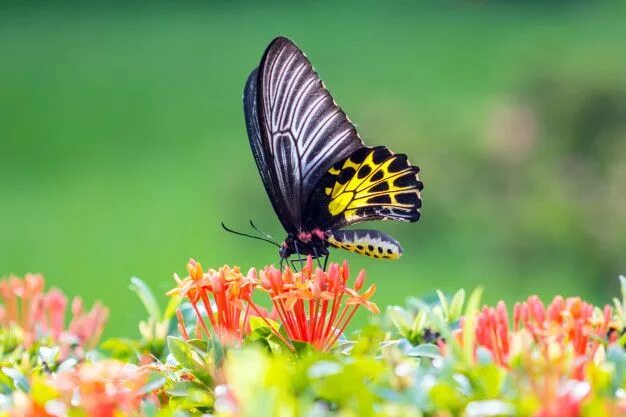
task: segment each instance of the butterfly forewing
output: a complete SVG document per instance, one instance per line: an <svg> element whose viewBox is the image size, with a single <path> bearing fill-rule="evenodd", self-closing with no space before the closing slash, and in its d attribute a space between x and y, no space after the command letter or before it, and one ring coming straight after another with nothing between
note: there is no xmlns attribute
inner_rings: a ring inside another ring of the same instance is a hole
<svg viewBox="0 0 626 417"><path fill-rule="evenodd" d="M278 37L269 45L259 65L256 86L256 104L253 111L246 106L246 119L257 119L258 129L250 138L259 168L268 172L261 174L275 209L288 233L302 228L304 208L321 176L334 164L364 146L353 125L342 110L338 107L304 54L289 39Z"/></svg>
<svg viewBox="0 0 626 417"><path fill-rule="evenodd" d="M244 110L246 121L247 132L254 157L261 177L268 195L275 211L285 229L289 232L295 232L294 224L290 222L290 214L287 210L287 203L281 199L282 195L278 193L279 189L273 172L274 162L270 158L271 154L265 151L265 147L267 142L263 140L259 124L257 100L258 95L257 90L258 72L256 68L248 78L244 92Z"/></svg>

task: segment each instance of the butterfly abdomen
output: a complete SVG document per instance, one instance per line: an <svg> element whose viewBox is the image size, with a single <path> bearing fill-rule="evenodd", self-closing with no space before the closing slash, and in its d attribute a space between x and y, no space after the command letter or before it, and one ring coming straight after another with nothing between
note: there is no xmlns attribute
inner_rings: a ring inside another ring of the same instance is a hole
<svg viewBox="0 0 626 417"><path fill-rule="evenodd" d="M337 231L333 231L329 236L327 240L331 246L374 258L385 259L398 259L402 254L402 249L398 242L388 235L382 232L373 230L341 230Z"/></svg>

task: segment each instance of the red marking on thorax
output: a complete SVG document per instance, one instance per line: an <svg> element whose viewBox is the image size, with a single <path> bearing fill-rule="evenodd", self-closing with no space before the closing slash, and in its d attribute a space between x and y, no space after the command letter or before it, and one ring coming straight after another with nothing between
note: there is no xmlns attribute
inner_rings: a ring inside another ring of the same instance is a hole
<svg viewBox="0 0 626 417"><path fill-rule="evenodd" d="M310 242L312 238L312 234L308 232L300 232L298 235L298 240L299 240L304 243L308 243Z"/></svg>
<svg viewBox="0 0 626 417"><path fill-rule="evenodd" d="M316 235L319 240L325 240L326 238L327 237L325 232L319 229L314 229L312 232L312 234Z"/></svg>
<svg viewBox="0 0 626 417"><path fill-rule="evenodd" d="M315 238L322 241L326 240L327 236L326 233L318 228L317 228L309 232L300 232L297 236L298 240L299 240L304 243L309 243Z"/></svg>

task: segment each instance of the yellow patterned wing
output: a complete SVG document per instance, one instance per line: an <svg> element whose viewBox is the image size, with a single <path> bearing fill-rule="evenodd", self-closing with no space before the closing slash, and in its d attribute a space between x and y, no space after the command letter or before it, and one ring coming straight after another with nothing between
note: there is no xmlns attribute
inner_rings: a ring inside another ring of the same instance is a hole
<svg viewBox="0 0 626 417"><path fill-rule="evenodd" d="M387 219L413 222L418 220L420 216L422 182L418 178L419 168L411 165L404 154L394 154L385 147L364 148L357 149L353 154L331 167L321 179L309 204L306 216L311 226L334 230L362 221Z"/></svg>

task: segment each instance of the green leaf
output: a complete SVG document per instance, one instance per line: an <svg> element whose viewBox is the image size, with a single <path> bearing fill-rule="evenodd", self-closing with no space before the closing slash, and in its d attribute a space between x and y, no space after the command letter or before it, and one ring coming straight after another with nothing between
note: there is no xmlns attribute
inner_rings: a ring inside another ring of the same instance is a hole
<svg viewBox="0 0 626 417"><path fill-rule="evenodd" d="M344 341L339 341L337 345L332 349L332 352L348 355L352 351L356 344L357 343L355 341L347 340ZM296 347L296 351L300 354L301 354L301 352L296 345L297 341L294 341L294 347ZM311 346L307 344L309 350L313 350Z"/></svg>
<svg viewBox="0 0 626 417"><path fill-rule="evenodd" d="M146 309L149 315L155 322L159 322L161 319L161 314L160 309L154 295L147 284L143 281L136 277L132 277L131 282L129 288L134 292L135 292L142 302Z"/></svg>
<svg viewBox="0 0 626 417"><path fill-rule="evenodd" d="M444 320L448 320L449 314L449 307L446 296L443 293L443 292L437 289L436 292L442 309L443 315Z"/></svg>
<svg viewBox="0 0 626 417"><path fill-rule="evenodd" d="M409 334L410 341L414 344L418 343L421 339L422 334L426 325L426 315L424 311L420 310L415 316L414 320L412 324L411 331Z"/></svg>
<svg viewBox="0 0 626 417"><path fill-rule="evenodd" d="M406 351L406 355L413 357L424 357L428 358L435 359L441 358L441 353L437 345L427 343L412 347Z"/></svg>
<svg viewBox="0 0 626 417"><path fill-rule="evenodd" d="M505 416L512 416L517 414L515 408L512 404L498 400L485 400L483 401L475 401L468 404L465 411L465 415L469 417L487 417L496 416L500 417Z"/></svg>
<svg viewBox="0 0 626 417"><path fill-rule="evenodd" d="M167 381L165 377L158 376L157 374L153 374L150 378L146 384L139 390L139 393L144 394L148 394L159 389L164 386Z"/></svg>
<svg viewBox="0 0 626 417"><path fill-rule="evenodd" d="M189 410L200 408L208 409L214 405L214 397L213 393L205 388L191 388L186 391L185 396L176 396L171 398L171 403L176 409Z"/></svg>
<svg viewBox="0 0 626 417"><path fill-rule="evenodd" d="M249 322L251 333L257 332L256 333L265 337L269 336L274 331L279 331L280 325L279 323L268 318L263 318L255 316L249 316Z"/></svg>
<svg viewBox="0 0 626 417"><path fill-rule="evenodd" d="M463 346L463 351L465 359L468 363L472 363L474 355L474 345L476 334L475 330L477 319L477 315L482 294L482 288L478 286L472 293L469 298L466 308L464 316Z"/></svg>
<svg viewBox="0 0 626 417"><path fill-rule="evenodd" d="M10 378L13 382L15 388L28 393L30 390L30 385L27 379L19 370L15 368L3 367L2 372Z"/></svg>
<svg viewBox="0 0 626 417"><path fill-rule="evenodd" d="M177 381L172 384L170 388L166 389L167 394L173 397L182 397L186 396L189 391L193 389L205 389L207 387L194 381Z"/></svg>
<svg viewBox="0 0 626 417"><path fill-rule="evenodd" d="M47 364L48 366L52 366L56 362L60 349L57 347L51 347L41 346L38 351L39 356L40 360Z"/></svg>
<svg viewBox="0 0 626 417"><path fill-rule="evenodd" d="M174 318L176 314L176 311L182 302L182 298L177 295L171 295L162 319L164 322L168 322Z"/></svg>
<svg viewBox="0 0 626 417"><path fill-rule="evenodd" d="M397 329L403 336L409 332L410 325L407 319L409 314L402 308L398 306L389 306L387 309L387 315L391 320L393 324Z"/></svg>
<svg viewBox="0 0 626 417"><path fill-rule="evenodd" d="M169 336L167 339L167 344L171 355L181 366L206 385L211 386L213 381L210 367L205 358L207 354L194 346L177 337Z"/></svg>
<svg viewBox="0 0 626 417"><path fill-rule="evenodd" d="M313 379L317 379L327 377L331 375L339 374L342 370L342 366L338 363L333 361L322 360L313 364L308 370L307 374L309 378Z"/></svg>
<svg viewBox="0 0 626 417"><path fill-rule="evenodd" d="M298 356L301 356L314 350L312 346L309 343L300 341L295 341L295 340L291 342ZM281 343L281 347L285 345Z"/></svg>
<svg viewBox="0 0 626 417"><path fill-rule="evenodd" d="M450 322L458 320L460 318L465 300L465 293L464 289L461 289L455 293L450 304L449 315L448 319Z"/></svg>
<svg viewBox="0 0 626 417"><path fill-rule="evenodd" d="M192 346L200 352L207 353L209 352L211 345L210 347L210 342L208 342L202 339L190 339L185 342ZM215 338L211 338L212 341Z"/></svg>
<svg viewBox="0 0 626 417"><path fill-rule="evenodd" d="M124 359L128 360L136 355L139 348L139 343L133 340L125 338L110 338L105 341L100 345L101 349L109 353L113 357L119 359Z"/></svg>
<svg viewBox="0 0 626 417"><path fill-rule="evenodd" d="M209 407L213 405L214 401L214 397L211 392L203 388L199 389L190 389L187 396L187 400L192 403L196 404L198 406L204 406Z"/></svg>
<svg viewBox="0 0 626 417"><path fill-rule="evenodd" d="M464 408L467 399L457 390L451 386L445 383L439 382L432 387L429 393L430 398L435 408L442 411L445 410L451 411L455 415L461 415L460 411Z"/></svg>
<svg viewBox="0 0 626 417"><path fill-rule="evenodd" d="M452 341L451 345L456 354L459 348L448 324L444 321L436 314L434 314L429 305L422 301L417 299L411 300L430 321L435 328L441 333L441 335L445 340Z"/></svg>
<svg viewBox="0 0 626 417"><path fill-rule="evenodd" d="M62 372L71 369L77 365L78 361L76 358L69 358L60 364L57 368L57 372Z"/></svg>

